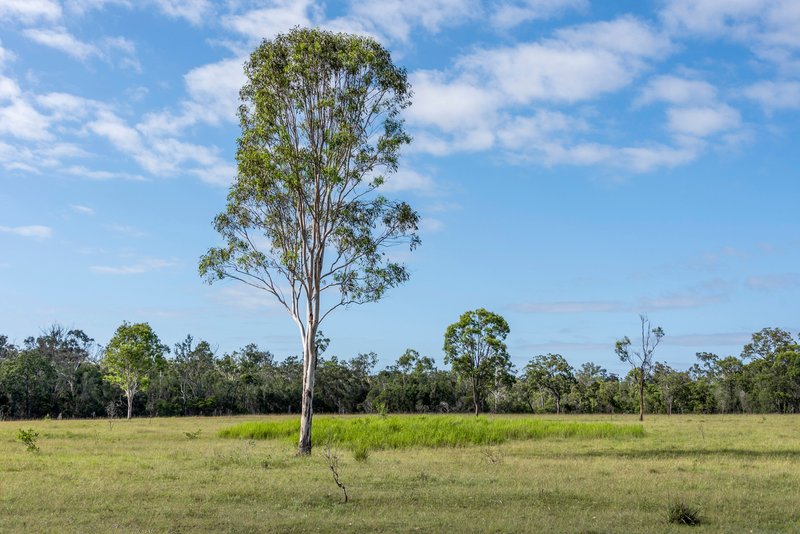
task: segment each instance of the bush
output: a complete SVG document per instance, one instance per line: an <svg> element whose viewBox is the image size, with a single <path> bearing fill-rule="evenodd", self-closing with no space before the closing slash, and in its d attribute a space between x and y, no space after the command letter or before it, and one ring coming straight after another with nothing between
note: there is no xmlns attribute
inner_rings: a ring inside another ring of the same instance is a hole
<svg viewBox="0 0 800 534"><path fill-rule="evenodd" d="M354 448L353 453L354 459L358 462L366 462L369 457L370 451L368 447L364 445L359 445Z"/></svg>
<svg viewBox="0 0 800 534"><path fill-rule="evenodd" d="M40 452L37 442L40 435L32 429L25 430L23 429L19 429L17 435L17 440L23 442L26 446L27 451L33 453Z"/></svg>
<svg viewBox="0 0 800 534"><path fill-rule="evenodd" d="M184 434L187 438L191 440L198 439L200 435L201 431L201 429L197 429L196 431L192 432L184 432Z"/></svg>
<svg viewBox="0 0 800 534"><path fill-rule="evenodd" d="M668 520L670 523L694 526L700 523L699 510L688 505L684 501L680 500L681 501L673 501L668 508Z"/></svg>

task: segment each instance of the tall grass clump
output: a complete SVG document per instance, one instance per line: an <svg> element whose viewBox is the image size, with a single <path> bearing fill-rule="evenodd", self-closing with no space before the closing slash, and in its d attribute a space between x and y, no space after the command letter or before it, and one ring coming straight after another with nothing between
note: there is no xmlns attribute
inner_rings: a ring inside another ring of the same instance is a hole
<svg viewBox="0 0 800 534"><path fill-rule="evenodd" d="M586 439L640 437L645 434L641 425L626 425L603 422L575 422L542 420L527 418L493 418L443 415L429 416L413 416L362 417L354 418L316 417L314 423L313 444L318 445L334 440L352 450L361 449L374 450L397 449L420 447L455 447L471 445L491 445L503 443L510 440L532 440L550 438L571 438ZM282 439L295 442L298 438L298 421L290 420L243 423L220 431L220 437L254 439Z"/></svg>
<svg viewBox="0 0 800 534"><path fill-rule="evenodd" d="M687 525L692 526L700 524L699 510L687 504L681 500L671 501L668 507L667 518L670 523Z"/></svg>

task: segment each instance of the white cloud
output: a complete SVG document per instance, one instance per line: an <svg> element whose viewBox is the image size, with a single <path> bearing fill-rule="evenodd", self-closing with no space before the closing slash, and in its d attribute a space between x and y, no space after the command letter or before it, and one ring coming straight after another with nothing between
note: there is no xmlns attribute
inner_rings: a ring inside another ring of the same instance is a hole
<svg viewBox="0 0 800 534"><path fill-rule="evenodd" d="M511 47L482 50L461 58L456 65L463 70L479 74L485 85L498 88L504 97L515 103L525 104L534 101L573 102L591 99L627 86L647 66L647 60L663 57L672 49L670 41L643 22L630 16L611 21L592 23L558 30L553 38L531 43L525 43Z"/></svg>
<svg viewBox="0 0 800 534"><path fill-rule="evenodd" d="M642 299L639 304L640 310L644 312L666 310L693 309L703 307L707 305L721 302L724 299L718 295L675 295L662 297Z"/></svg>
<svg viewBox="0 0 800 534"><path fill-rule="evenodd" d="M636 101L636 105L643 105L655 102L663 102L682 105L689 104L698 105L716 101L717 92L715 87L707 82L699 80L692 80L671 75L663 75L651 79L645 86Z"/></svg>
<svg viewBox="0 0 800 534"><path fill-rule="evenodd" d="M91 266L90 270L98 274L111 275L128 275L141 274L170 267L176 265L175 261L159 259L144 259L135 263L121 266Z"/></svg>
<svg viewBox="0 0 800 534"><path fill-rule="evenodd" d="M587 313L610 312L627 311L630 307L620 302L612 301L562 301L560 302L548 302L519 304L512 307L513 311L520 313L542 313L546 314L563 313Z"/></svg>
<svg viewBox="0 0 800 534"><path fill-rule="evenodd" d="M0 233L6 233L22 237L37 239L41 240L52 237L53 232L50 227L41 225L33 225L29 226L18 226L14 227L4 226L0 226Z"/></svg>
<svg viewBox="0 0 800 534"><path fill-rule="evenodd" d="M360 23L368 30L395 41L407 42L414 28L421 27L431 33L438 33L442 27L455 25L481 15L481 6L476 0L354 0L348 17Z"/></svg>
<svg viewBox="0 0 800 534"><path fill-rule="evenodd" d="M381 190L385 192L413 191L424 192L429 192L433 190L435 186L433 179L430 177L412 170L403 168L397 172L388 176L385 183L381 186Z"/></svg>
<svg viewBox="0 0 800 534"><path fill-rule="evenodd" d="M130 9L137 8L154 8L171 18L181 18L194 25L200 25L209 20L214 13L214 3L209 0L65 0L64 5L66 10L70 13L81 15L93 10L102 10L109 6L118 6Z"/></svg>
<svg viewBox="0 0 800 534"><path fill-rule="evenodd" d="M664 345L670 345L692 347L695 351L704 346L735 346L740 347L751 340L751 334L744 332L733 332L731 333L694 334L680 335L669 335L664 338Z"/></svg>
<svg viewBox="0 0 800 534"><path fill-rule="evenodd" d="M3 47L2 48L2 43L0 40L0 69L4 68L4 65L15 57L13 53Z"/></svg>
<svg viewBox="0 0 800 534"><path fill-rule="evenodd" d="M473 128L493 121L497 109L502 103L501 95L489 89L475 77L465 76L455 80L448 80L445 74L437 71L418 71L411 74L410 79L414 92L414 103L405 114L412 123L431 125L447 132L462 132L464 128Z"/></svg>
<svg viewBox="0 0 800 534"><path fill-rule="evenodd" d="M739 112L727 105L720 105L716 106L701 106L667 109L668 127L673 133L700 137L704 137L735 128L740 125L741 119Z"/></svg>
<svg viewBox="0 0 800 534"><path fill-rule="evenodd" d="M184 142L174 137L163 137L152 135L145 136L112 112L101 109L96 119L87 124L87 129L100 136L104 137L119 151L130 156L146 171L157 176L170 176L183 173L197 176L204 181L217 185L228 185L232 176L235 175L235 166L221 158L217 148Z"/></svg>
<svg viewBox="0 0 800 534"><path fill-rule="evenodd" d="M422 217L419 223L419 228L421 232L425 233L429 233L441 231L444 227L444 222L438 219L430 217Z"/></svg>
<svg viewBox="0 0 800 534"><path fill-rule="evenodd" d="M757 102L768 112L784 109L800 109L800 82L792 81L761 81L746 87L743 92L744 96Z"/></svg>
<svg viewBox="0 0 800 534"><path fill-rule="evenodd" d="M609 300L581 301L565 301L522 303L512 306L513 310L520 313L590 313L645 312L658 310L687 309L697 308L716 303L725 299L730 288L725 281L715 279L703 282L678 292L668 294L657 297L646 297L638 299L635 303Z"/></svg>
<svg viewBox="0 0 800 534"><path fill-rule="evenodd" d="M85 60L92 56L100 56L101 52L96 46L81 41L71 34L63 27L57 27L48 29L36 29L32 28L22 31L25 36L38 43L61 51L66 54L81 60Z"/></svg>
<svg viewBox="0 0 800 534"><path fill-rule="evenodd" d="M235 123L239 100L239 91L246 80L243 67L244 58L234 58L192 69L185 77L185 82L192 104L192 111L202 114L203 119L212 124L221 122Z"/></svg>
<svg viewBox="0 0 800 534"><path fill-rule="evenodd" d="M214 11L212 2L205 0L150 0L163 13L174 18L182 18L194 25L199 25L205 21Z"/></svg>
<svg viewBox="0 0 800 534"><path fill-rule="evenodd" d="M146 234L141 230L133 226L127 225L111 224L106 227L113 232L130 237L139 238L144 237Z"/></svg>
<svg viewBox="0 0 800 534"><path fill-rule="evenodd" d="M153 173L158 170L147 164L148 155L143 145L142 138L137 130L129 126L120 118L111 111L101 110L93 121L89 122L86 127L95 134L106 138L120 151L130 154L146 168Z"/></svg>
<svg viewBox="0 0 800 534"><path fill-rule="evenodd" d="M440 155L456 151L485 150L500 146L508 151L508 157L515 162L536 161L547 164L613 165L641 172L684 163L696 157L697 145L683 141L675 148L653 143L619 147L580 139L593 130L585 118L560 111L552 108L589 102L629 86L651 63L668 55L674 48L669 38L639 19L626 16L610 21L579 25L557 30L552 37L512 46L478 50L457 59L450 71L417 71L410 76L415 92L415 103L406 113L415 138L414 150Z"/></svg>
<svg viewBox="0 0 800 534"><path fill-rule="evenodd" d="M778 291L800 286L800 275L794 274L785 274L783 275L777 275L755 276L748 277L745 281L745 286L753 290L765 292Z"/></svg>
<svg viewBox="0 0 800 534"><path fill-rule="evenodd" d="M578 135L591 131L586 121L559 111L538 108L545 102L557 105L585 102L625 88L654 60L662 58L673 49L669 39L643 21L628 15L611 21L579 25L556 31L552 37L513 46L479 50L460 57L449 71L416 71L410 77L415 92L414 105L405 113L416 140L411 150L443 155L458 151L488 150L499 146L509 151L535 154L547 164L567 163L583 165L606 163L639 171L679 164L696 157L696 147L652 145L620 147L575 140ZM179 156L181 150L168 156L158 148L175 144L163 141L164 136L175 136L200 122L214 125L235 121L239 90L244 81L242 56L195 68L184 76L188 97L175 109L148 114L134 128L141 135L124 149L151 173L172 174L180 162L191 158ZM480 12L473 1L444 0L419 6L415 0L403 2L354 2L349 11L338 20L397 41L406 40L416 26L435 33L447 24L455 24ZM223 25L251 38L268 37L295 24L317 23L329 27L321 9L308 2L278 0L244 14L225 17ZM189 171L209 183L229 184L235 167L218 158L193 159L201 165ZM583 2L549 0L537 6L530 4L526 7L554 14L560 10L586 7ZM406 187L396 179L386 187ZM453 20L447 20L446 12L457 14ZM104 134L112 140L110 128Z"/></svg>
<svg viewBox="0 0 800 534"><path fill-rule="evenodd" d="M561 14L570 10L585 11L589 6L588 0L524 0L520 1L501 3L492 14L490 20L492 26L501 29L508 29L532 20L547 19Z"/></svg>
<svg viewBox="0 0 800 534"><path fill-rule="evenodd" d="M685 143L681 146L674 147L662 145L627 147L620 148L617 152L616 166L627 168L637 172L649 172L661 167L670 168L686 164L692 161L699 155L700 145Z"/></svg>
<svg viewBox="0 0 800 534"><path fill-rule="evenodd" d="M226 187L230 186L237 174L237 169L236 165L219 161L211 164L193 169L189 172L199 178L204 182L214 185Z"/></svg>
<svg viewBox="0 0 800 534"><path fill-rule="evenodd" d="M21 92L20 88L16 81L10 78L0 75L0 102L14 99L20 96Z"/></svg>
<svg viewBox="0 0 800 534"><path fill-rule="evenodd" d="M247 311L264 311L281 314L285 313L283 308L274 296L265 291L254 288L235 286L215 286L216 289L212 292L213 299L224 307L236 308Z"/></svg>
<svg viewBox="0 0 800 534"><path fill-rule="evenodd" d="M104 8L109 5L115 5L130 8L133 6L131 0L65 0L64 5L65 9L69 12L82 15L91 10L99 10Z"/></svg>
<svg viewBox="0 0 800 534"><path fill-rule="evenodd" d="M295 26L304 27L314 25L310 17L309 10L315 3L311 0L274 0L269 2L269 6L249 11L243 14L226 16L221 20L224 26L250 38L254 41L273 37L279 33L285 32Z"/></svg>
<svg viewBox="0 0 800 534"><path fill-rule="evenodd" d="M323 5L312 0L268 0L264 5L246 12L225 16L222 20L223 26L247 37L254 42L285 32L296 26L306 27L315 26L332 30L371 36L381 40L406 43L415 29L421 28L430 33L438 33L444 26L452 26L480 16L482 10L478 0L353 0L345 14L335 18L326 18Z"/></svg>
<svg viewBox="0 0 800 534"><path fill-rule="evenodd" d="M750 47L755 54L784 68L798 69L796 54L800 47L800 34L797 30L800 25L800 3L795 0L669 0L662 11L661 16L666 27L675 34L685 34L734 40Z"/></svg>
<svg viewBox="0 0 800 534"><path fill-rule="evenodd" d="M147 114L137 126L138 130L147 135L174 135L189 127L201 122L216 125L223 123L235 123L237 119L237 111L239 103L239 91L245 81L243 66L245 58L233 58L195 68L183 76L189 98L181 103L181 110L177 115L167 111Z"/></svg>
<svg viewBox="0 0 800 534"><path fill-rule="evenodd" d="M53 0L2 0L0 3L0 18L6 18L15 19L25 23L28 23L43 19L51 21L58 20L61 16L62 12L59 3Z"/></svg>
<svg viewBox="0 0 800 534"><path fill-rule="evenodd" d="M135 174L119 172L115 172L92 169L77 165L73 165L63 169L64 172L76 176L99 181L117 179L136 181L147 181L143 176Z"/></svg>
<svg viewBox="0 0 800 534"><path fill-rule="evenodd" d="M558 135L588 130L588 125L585 120L559 112L541 109L529 116L520 116L510 117L503 121L497 136L503 147L513 150L520 150L533 146L546 148Z"/></svg>
<svg viewBox="0 0 800 534"><path fill-rule="evenodd" d="M14 99L11 104L4 107L0 106L0 133L6 133L14 137L25 140L47 140L52 138L48 128L50 124L50 119L40 113L32 106L27 102L21 99Z"/></svg>
<svg viewBox="0 0 800 534"><path fill-rule="evenodd" d="M53 48L79 60L85 61L93 57L100 58L110 63L113 56L120 56L119 65L141 73L141 66L135 56L136 50L133 42L123 37L107 37L102 39L96 44L83 42L69 32L62 26L51 28L30 28L23 31L23 35L38 43Z"/></svg>
<svg viewBox="0 0 800 534"><path fill-rule="evenodd" d="M83 205L74 204L69 206L73 211L80 214L85 215L91 216L95 214L94 209Z"/></svg>
<svg viewBox="0 0 800 534"><path fill-rule="evenodd" d="M55 92L35 96L35 101L38 106L49 113L49 117L54 121L58 122L67 121L80 121L85 119L91 114L102 109L106 109L106 105L97 101L76 96L68 93Z"/></svg>

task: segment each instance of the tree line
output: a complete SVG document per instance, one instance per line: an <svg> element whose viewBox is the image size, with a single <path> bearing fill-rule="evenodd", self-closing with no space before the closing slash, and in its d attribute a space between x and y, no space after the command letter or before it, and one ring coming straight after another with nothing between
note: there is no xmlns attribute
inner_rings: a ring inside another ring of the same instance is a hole
<svg viewBox="0 0 800 534"><path fill-rule="evenodd" d="M502 340L508 327L501 322L490 328L481 323L494 314L481 316L476 311L467 313L446 332L445 353L450 369L439 369L434 359L409 348L390 366L378 370L376 353L359 354L348 359L323 355L329 341L319 334L315 343L319 357L313 401L317 413L425 413L482 411L502 413L638 413L641 400L646 413L800 413L800 340L780 328L767 328L755 333L738 356L720 356L705 352L696 353L696 363L682 371L656 360L641 375L641 367L633 367L626 375L617 375L590 361L575 368L560 354L534 355L521 370L513 368ZM277 360L272 353L252 343L231 353L217 354L211 344L189 336L170 348L160 342L147 324L123 324L106 347L100 347L82 330L53 326L17 346L0 334L0 418L79 418L124 416L128 408L134 416L157 416L300 413L304 367L299 355ZM155 348L146 359L128 400L119 360L143 340ZM473 376L459 357L468 349L448 353L448 348L482 338L490 364Z"/></svg>

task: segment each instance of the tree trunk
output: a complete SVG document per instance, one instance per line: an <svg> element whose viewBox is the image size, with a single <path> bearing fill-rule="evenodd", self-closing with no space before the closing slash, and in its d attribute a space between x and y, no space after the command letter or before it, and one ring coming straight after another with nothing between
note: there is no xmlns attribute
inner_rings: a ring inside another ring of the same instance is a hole
<svg viewBox="0 0 800 534"><path fill-rule="evenodd" d="M476 418L479 414L480 408L479 404L478 391L477 385L475 379L473 379L472 383L473 397L474 407L474 411Z"/></svg>
<svg viewBox="0 0 800 534"><path fill-rule="evenodd" d="M298 448L298 454L303 455L310 455L312 448L312 440L313 394L315 377L316 359L316 336L315 329L308 328L304 345L304 366L302 392L300 430L300 436Z"/></svg>
<svg viewBox="0 0 800 534"><path fill-rule="evenodd" d="M135 391L130 390L126 392L127 402L127 419L131 420L132 416L132 412L133 398L135 394Z"/></svg>
<svg viewBox="0 0 800 534"><path fill-rule="evenodd" d="M642 372L642 377L640 377L639 384L640 407L639 416L639 420L643 422L644 408L644 376Z"/></svg>
<svg viewBox="0 0 800 534"><path fill-rule="evenodd" d="M561 413L560 402L560 397L559 395L555 395L556 409L556 413L559 414Z"/></svg>

